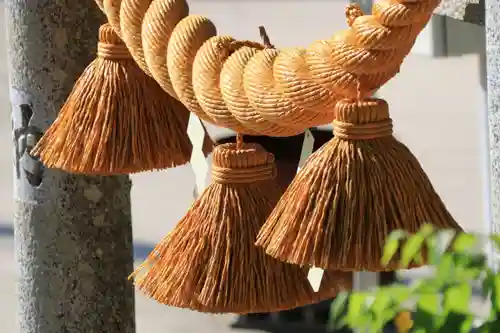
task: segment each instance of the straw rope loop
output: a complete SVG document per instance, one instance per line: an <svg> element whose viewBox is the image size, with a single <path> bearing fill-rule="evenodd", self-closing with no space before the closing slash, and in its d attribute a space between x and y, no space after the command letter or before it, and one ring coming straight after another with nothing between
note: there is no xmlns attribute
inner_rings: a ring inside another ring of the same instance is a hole
<svg viewBox="0 0 500 333"><path fill-rule="evenodd" d="M336 138L348 140L372 140L393 135L393 125L392 121L389 117L388 105L385 101L380 99L371 98L359 101L343 100L338 103L336 109L337 119L333 121L334 133Z"/></svg>
<svg viewBox="0 0 500 333"><path fill-rule="evenodd" d="M336 115L331 111L339 99L356 99L358 95L358 82L363 82L361 95L365 96L379 88L398 73L403 60L410 51L418 35L427 23L440 0L381 0L375 4L371 15L364 15L357 5L349 5L346 10L346 19L350 29L335 34L331 39L317 41L307 47L282 50L274 49L268 38L264 40L264 44L236 40L228 36L218 36L214 24L208 18L197 15L189 15L186 0L96 0L104 9L113 26L120 31L125 43L139 66L159 82L163 89L179 100L190 110L206 121L246 134L262 134L270 136L284 136L293 135L308 128L332 122ZM221 72L225 67L224 80L220 80ZM230 59L232 66L224 66ZM238 57L230 57L234 53L238 53ZM119 13L119 28L116 22Z"/></svg>
<svg viewBox="0 0 500 333"><path fill-rule="evenodd" d="M270 153L266 152L260 145L240 142L241 136L238 143L232 143L220 145L213 150L213 155L212 178L214 182L221 184L247 184L274 179L277 173L274 156Z"/></svg>
<svg viewBox="0 0 500 333"><path fill-rule="evenodd" d="M99 58L111 60L129 60L133 59L127 47L113 29L109 23L102 25L99 30L99 40L97 54Z"/></svg>

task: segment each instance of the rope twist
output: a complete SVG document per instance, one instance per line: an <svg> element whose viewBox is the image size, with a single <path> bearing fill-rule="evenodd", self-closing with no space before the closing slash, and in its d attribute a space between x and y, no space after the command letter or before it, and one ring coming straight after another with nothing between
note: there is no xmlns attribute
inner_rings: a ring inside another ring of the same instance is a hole
<svg viewBox="0 0 500 333"><path fill-rule="evenodd" d="M317 41L307 47L278 50L272 47L268 39L264 45L247 41L238 41L228 36L217 36L216 26L206 17L190 14L186 0L103 0L102 5L110 23L122 38L139 66L156 80L163 89L179 100L192 112L205 121L245 134L258 134L270 136L289 136L302 132L307 128L332 122L335 117L334 108L338 101L345 98L354 99L360 96L358 89L360 85L363 97L371 94L398 73L402 61L410 51L419 33L425 26L440 0L384 0L374 5L372 15L364 15L356 5L349 5L346 11L347 22L350 28L335 35L330 39Z"/></svg>

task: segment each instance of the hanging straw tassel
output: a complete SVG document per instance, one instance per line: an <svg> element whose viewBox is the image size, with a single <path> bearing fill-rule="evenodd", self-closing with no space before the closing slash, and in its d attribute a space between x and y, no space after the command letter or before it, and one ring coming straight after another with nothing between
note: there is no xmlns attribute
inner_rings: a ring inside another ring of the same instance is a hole
<svg viewBox="0 0 500 333"><path fill-rule="evenodd" d="M424 223L433 223L436 228L446 228L461 229L445 207L417 160L407 147L392 137L392 125L386 101L378 99L369 99L362 101L340 101L336 108L337 119L333 122L335 137L312 155L293 181L260 231L256 244L264 248L267 254L286 262L302 265L311 265L325 269L334 269L350 271L380 271L397 269L399 264L396 260L386 267L381 264L384 244L390 232L399 228L415 234Z"/></svg>
<svg viewBox="0 0 500 333"><path fill-rule="evenodd" d="M215 147L213 154L212 183L204 192L170 234L159 243L146 261L134 274L138 288L157 301L167 305L217 313L224 312L236 313L269 312L287 309L333 297L340 290L351 287L351 274L328 272L318 293L314 293L308 283L305 270L297 266L286 264L268 256L253 244L258 231L278 199L280 192L277 185L273 180L276 174L274 157L257 144L225 144Z"/></svg>
<svg viewBox="0 0 500 333"><path fill-rule="evenodd" d="M143 73L136 65L126 47L108 23L104 24L99 30L98 58L89 65L78 80L54 123L47 131L32 152L40 157L46 167L62 169L69 172L101 175L129 173L179 166L189 161L192 148L186 133L188 122L189 112L173 112L173 109L182 104L165 93L154 80ZM211 150L209 144L205 150Z"/></svg>

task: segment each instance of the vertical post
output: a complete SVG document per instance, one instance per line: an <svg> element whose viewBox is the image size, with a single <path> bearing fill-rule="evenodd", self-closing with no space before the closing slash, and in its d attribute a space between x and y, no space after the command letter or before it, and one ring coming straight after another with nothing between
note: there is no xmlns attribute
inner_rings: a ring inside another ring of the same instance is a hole
<svg viewBox="0 0 500 333"><path fill-rule="evenodd" d="M486 50L486 89L488 122L489 146L489 158L487 161L489 168L488 172L490 189L487 199L491 200L491 204L486 216L491 220L491 227L490 232L496 233L500 233L500 0L486 0L485 5L486 9L485 16ZM498 254L493 250L493 260L492 265L497 266Z"/></svg>
<svg viewBox="0 0 500 333"><path fill-rule="evenodd" d="M490 144L489 121L489 114L487 106L487 87L486 52L485 50L479 54L480 76L480 82L484 96L483 111L481 115L480 140L481 156L483 156L481 168L483 177L482 179L483 199L482 208L484 214L483 221L485 225L484 229L486 234L493 232L492 223L493 223L492 210L491 185L490 158ZM488 257L488 260L491 267L495 267L494 253L494 249L491 242L485 242L485 251Z"/></svg>
<svg viewBox="0 0 500 333"><path fill-rule="evenodd" d="M20 266L19 299L21 333L90 332L133 333L135 329L133 286L126 279L133 268L130 195L131 184L128 176L94 177L67 174L58 170L45 169L38 160L29 155L29 151L56 116L78 77L95 56L99 26L103 21L103 17L93 0L7 0L8 45L13 129L15 152L15 190L16 214L14 219L16 252Z"/></svg>

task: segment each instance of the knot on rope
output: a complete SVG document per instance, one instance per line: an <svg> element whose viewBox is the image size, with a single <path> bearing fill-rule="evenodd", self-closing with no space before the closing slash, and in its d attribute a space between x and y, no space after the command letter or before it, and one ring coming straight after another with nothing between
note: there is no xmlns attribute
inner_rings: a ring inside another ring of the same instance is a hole
<svg viewBox="0 0 500 333"><path fill-rule="evenodd" d="M246 46L260 50L264 49L266 47L262 44L257 42L246 40L235 40L227 35L225 38L219 39L216 41L215 46L216 49L220 54L221 59L225 59L239 49Z"/></svg>
<svg viewBox="0 0 500 333"><path fill-rule="evenodd" d="M116 33L109 23L106 23L101 26L99 30L99 40L97 54L99 58L107 59L112 60L124 60L133 59L127 47L121 39Z"/></svg>
<svg viewBox="0 0 500 333"><path fill-rule="evenodd" d="M358 4L352 3L354 4L348 4L345 9L345 13L347 24L351 27L355 19L359 17L364 15L364 14L359 4Z"/></svg>
<svg viewBox="0 0 500 333"><path fill-rule="evenodd" d="M336 107L336 112L337 118L333 121L334 135L339 138L350 140L370 140L393 135L393 123L389 116L388 106L387 102L381 99L371 98L366 100L356 101L347 100L339 101Z"/></svg>
<svg viewBox="0 0 500 333"><path fill-rule="evenodd" d="M238 184L251 183L268 180L275 178L277 173L276 169L274 156L263 149L260 145L247 143L241 144L241 148L237 148L237 144L230 143L217 146L213 152L212 178L214 182L221 184Z"/></svg>

